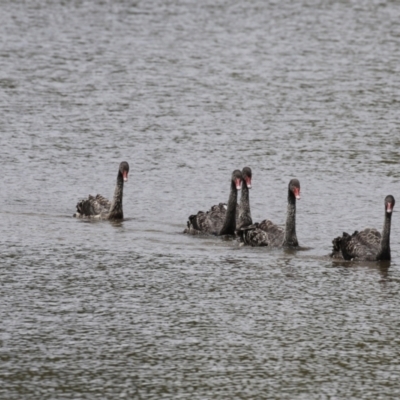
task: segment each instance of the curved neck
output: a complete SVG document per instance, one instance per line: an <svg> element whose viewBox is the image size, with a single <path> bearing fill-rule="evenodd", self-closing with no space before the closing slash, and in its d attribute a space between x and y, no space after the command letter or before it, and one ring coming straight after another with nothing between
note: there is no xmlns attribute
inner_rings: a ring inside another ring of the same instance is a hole
<svg viewBox="0 0 400 400"><path fill-rule="evenodd" d="M385 215L384 224L382 232L380 245L377 260L390 260L391 258L390 243L390 239L391 221L392 213L387 213L385 210Z"/></svg>
<svg viewBox="0 0 400 400"><path fill-rule="evenodd" d="M239 229L245 226L251 225L252 221L250 209L249 192L248 186L244 183L242 184L241 197L239 208L239 217L237 229Z"/></svg>
<svg viewBox="0 0 400 400"><path fill-rule="evenodd" d="M231 187L230 194L228 202L227 209L223 226L218 235L234 235L236 228L236 215L237 195L237 191L235 182L231 180Z"/></svg>
<svg viewBox="0 0 400 400"><path fill-rule="evenodd" d="M287 212L285 230L285 235L284 239L283 246L292 246L290 247L298 246L298 242L296 232L296 199L292 192L289 189L288 195L288 199Z"/></svg>
<svg viewBox="0 0 400 400"><path fill-rule="evenodd" d="M124 184L123 177L120 171L118 173L117 180L114 192L114 194L108 218L115 218L122 219L123 217L122 198L123 200L123 188Z"/></svg>

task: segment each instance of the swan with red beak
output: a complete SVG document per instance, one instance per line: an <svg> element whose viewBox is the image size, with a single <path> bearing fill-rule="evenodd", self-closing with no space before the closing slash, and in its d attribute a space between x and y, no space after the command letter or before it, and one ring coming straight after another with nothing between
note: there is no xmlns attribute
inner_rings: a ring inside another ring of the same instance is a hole
<svg viewBox="0 0 400 400"><path fill-rule="evenodd" d="M374 261L391 260L390 238L391 226L391 222L395 201L394 197L391 195L385 196L384 203L385 211L383 228L381 232L373 228L367 228L361 231L356 231L351 235L344 231L342 235L332 240L333 247L332 252L330 255L333 259L341 260L364 261Z"/></svg>
<svg viewBox="0 0 400 400"><path fill-rule="evenodd" d="M298 179L293 179L289 182L288 189L288 199L285 228L274 224L271 220L267 220L247 226L245 226L238 230L238 234L242 243L253 246L284 247L295 248L299 246L296 233L296 201L300 199L300 183Z"/></svg>
<svg viewBox="0 0 400 400"><path fill-rule="evenodd" d="M76 206L77 212L72 216L79 218L88 218L107 219L116 220L123 219L123 210L122 203L124 182L128 181L129 165L126 161L120 163L118 171L117 180L112 201L109 200L99 194L95 196L89 195L88 199L81 200Z"/></svg>
<svg viewBox="0 0 400 400"><path fill-rule="evenodd" d="M236 228L237 191L242 188L243 180L242 172L239 170L234 170L231 176L230 183L230 193L228 203L220 203L211 207L207 212L201 211L188 217L187 228L183 232L185 233L197 235L198 234L211 234L219 236L224 235L234 235Z"/></svg>

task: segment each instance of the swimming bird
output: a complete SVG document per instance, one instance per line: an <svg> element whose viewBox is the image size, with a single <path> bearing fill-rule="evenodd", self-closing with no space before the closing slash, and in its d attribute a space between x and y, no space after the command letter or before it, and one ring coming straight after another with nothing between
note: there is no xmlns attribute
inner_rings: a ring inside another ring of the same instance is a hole
<svg viewBox="0 0 400 400"><path fill-rule="evenodd" d="M81 200L76 206L77 211L73 216L77 218L87 218L110 219L114 220L123 219L123 207L122 203L124 182L128 181L129 165L126 161L122 161L119 166L116 185L115 187L113 199L111 202L99 194L95 196L89 195L88 199Z"/></svg>
<svg viewBox="0 0 400 400"><path fill-rule="evenodd" d="M381 234L378 230L372 228L368 228L361 231L356 231L351 235L350 235L344 231L342 236L337 237L332 241L333 247L332 253L330 255L332 258L342 260L351 260L372 261L387 260L391 260L390 239L391 221L395 200L392 195L387 195L384 201L385 212L383 229Z"/></svg>
<svg viewBox="0 0 400 400"><path fill-rule="evenodd" d="M241 189L243 179L241 171L236 170L231 174L230 187L230 193L228 203L220 203L211 207L211 209L206 212L200 211L196 214L190 215L187 222L187 227L184 231L184 233L193 234L211 234L220 236L221 235L235 235L236 226L237 191Z"/></svg>
<svg viewBox="0 0 400 400"><path fill-rule="evenodd" d="M296 200L300 200L300 183L297 179L293 179L289 182L288 189L288 200L285 229L276 225L269 220L265 220L260 223L256 223L247 227L241 228L238 232L241 242L248 245L255 246L284 247L298 247L298 242L296 232Z"/></svg>

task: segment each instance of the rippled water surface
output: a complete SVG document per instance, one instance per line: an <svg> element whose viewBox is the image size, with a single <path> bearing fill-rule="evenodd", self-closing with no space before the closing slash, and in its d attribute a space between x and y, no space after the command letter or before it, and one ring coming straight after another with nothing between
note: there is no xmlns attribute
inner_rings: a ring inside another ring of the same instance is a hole
<svg viewBox="0 0 400 400"><path fill-rule="evenodd" d="M0 217L0 399L122 398L151 399L261 399L398 398L400 394L400 222L394 207L391 263L333 263L328 256L334 236L370 226L382 229L384 196L392 193L399 201L400 123L400 3L392 1L148 1L67 1L3 1L0 6L0 31L3 44L0 51L0 160L1 166ZM188 215L228 199L230 173L247 165L253 169L253 188L250 194L253 220L285 221L287 183L294 177L301 181L302 198L297 207L297 235L303 251L240 247L232 240L182 235ZM83 221L72 218L77 201L91 193L112 197L118 166L123 159L130 163L130 175L124 191L124 222Z"/></svg>

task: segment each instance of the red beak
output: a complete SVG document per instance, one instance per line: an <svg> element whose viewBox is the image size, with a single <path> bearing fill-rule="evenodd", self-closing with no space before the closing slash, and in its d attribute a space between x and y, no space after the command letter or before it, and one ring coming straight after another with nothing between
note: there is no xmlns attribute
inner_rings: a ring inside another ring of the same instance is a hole
<svg viewBox="0 0 400 400"><path fill-rule="evenodd" d="M240 190L241 189L242 181L240 178L236 178L235 181L237 191L238 190Z"/></svg>
<svg viewBox="0 0 400 400"><path fill-rule="evenodd" d="M393 210L393 204L389 202L388 204L387 202L387 205L386 212L391 213Z"/></svg>
<svg viewBox="0 0 400 400"><path fill-rule="evenodd" d="M128 171L123 171L123 179L124 181L128 181Z"/></svg>
<svg viewBox="0 0 400 400"><path fill-rule="evenodd" d="M251 189L252 185L251 187L251 177L246 177L245 179L247 188L250 189Z"/></svg>
<svg viewBox="0 0 400 400"><path fill-rule="evenodd" d="M299 200L300 200L300 188L296 188L296 186L293 190L293 192L295 196L296 199Z"/></svg>

